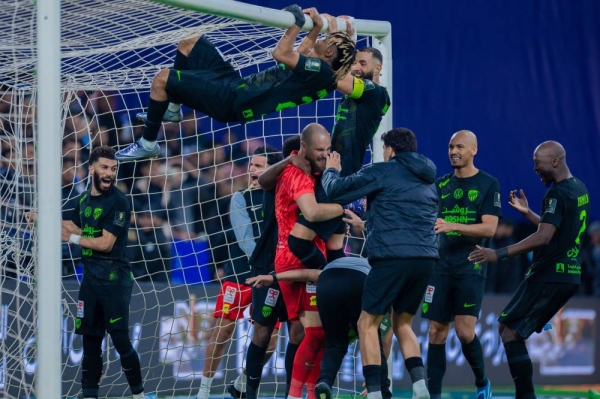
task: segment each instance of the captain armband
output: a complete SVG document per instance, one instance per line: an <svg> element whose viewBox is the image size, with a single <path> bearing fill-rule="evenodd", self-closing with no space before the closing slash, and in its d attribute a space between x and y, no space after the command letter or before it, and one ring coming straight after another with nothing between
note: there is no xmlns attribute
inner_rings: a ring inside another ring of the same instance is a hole
<svg viewBox="0 0 600 399"><path fill-rule="evenodd" d="M505 247L495 250L495 254L496 254L498 260L500 260L508 258L509 256L507 247Z"/></svg>
<svg viewBox="0 0 600 399"><path fill-rule="evenodd" d="M362 97L365 88L365 84L363 80L357 77L353 77L353 89L349 97L353 99L357 99L361 97Z"/></svg>

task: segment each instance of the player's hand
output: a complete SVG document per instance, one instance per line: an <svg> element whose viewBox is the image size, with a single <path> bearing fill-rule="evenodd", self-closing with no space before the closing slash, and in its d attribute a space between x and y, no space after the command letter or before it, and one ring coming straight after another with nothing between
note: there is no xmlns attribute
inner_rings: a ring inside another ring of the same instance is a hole
<svg viewBox="0 0 600 399"><path fill-rule="evenodd" d="M511 190L509 196L509 205L515 209L522 214L526 215L529 211L528 202L523 189L519 190L520 197L517 196L517 190Z"/></svg>
<svg viewBox="0 0 600 399"><path fill-rule="evenodd" d="M342 220L352 226L360 230L360 231L364 231L365 229L365 222L356 215L355 213L348 209L344 209L344 215Z"/></svg>
<svg viewBox="0 0 600 399"><path fill-rule="evenodd" d="M455 230L454 225L453 223L446 222L445 220L441 218L437 218L435 222L434 229L436 233L436 234L440 234L449 232Z"/></svg>
<svg viewBox="0 0 600 399"><path fill-rule="evenodd" d="M271 275L260 275L258 276L249 278L246 280L246 284L258 288L269 286L274 283L273 282L273 276Z"/></svg>
<svg viewBox="0 0 600 399"><path fill-rule="evenodd" d="M329 14L326 13L322 13L321 16L322 17L326 19L328 23L328 32L330 33L338 32L337 19Z"/></svg>
<svg viewBox="0 0 600 399"><path fill-rule="evenodd" d="M359 395L359 396L364 397L368 396L367 395L366 383L364 382L363 381L362 387L364 388L363 390Z"/></svg>
<svg viewBox="0 0 600 399"><path fill-rule="evenodd" d="M304 25L306 20L303 10L297 5L295 4L288 6L282 10L287 11L293 14L295 18L295 25L299 27L301 30Z"/></svg>
<svg viewBox="0 0 600 399"><path fill-rule="evenodd" d="M320 31L324 25L321 16L315 7L311 7L306 9L302 10L302 12L310 17L313 22L313 29L318 29L316 30Z"/></svg>
<svg viewBox="0 0 600 399"><path fill-rule="evenodd" d="M67 227L64 223L61 223L61 240L64 242L68 242L70 238L71 234L71 233Z"/></svg>
<svg viewBox="0 0 600 399"><path fill-rule="evenodd" d="M354 37L355 33L354 27L353 26L351 22L351 18L349 16L343 15L338 17L338 18L344 19L346 24L346 32L348 35L349 36L355 40L356 38Z"/></svg>
<svg viewBox="0 0 600 399"><path fill-rule="evenodd" d="M311 175L311 167L310 163L304 156L299 153L294 155L290 155L290 163L295 166L304 171L307 175Z"/></svg>
<svg viewBox="0 0 600 399"><path fill-rule="evenodd" d="M341 159L340 154L335 151L331 152L333 153L330 153L327 159L326 164L326 169L331 168L333 168L341 172L342 169L341 164Z"/></svg>
<svg viewBox="0 0 600 399"><path fill-rule="evenodd" d="M491 263L497 261L497 257L496 253L494 249L486 248L476 245L476 250L472 251L468 256L468 260L477 263Z"/></svg>
<svg viewBox="0 0 600 399"><path fill-rule="evenodd" d="M32 226L36 226L37 224L37 214L34 212L26 212L24 215L25 218L28 224L29 224Z"/></svg>

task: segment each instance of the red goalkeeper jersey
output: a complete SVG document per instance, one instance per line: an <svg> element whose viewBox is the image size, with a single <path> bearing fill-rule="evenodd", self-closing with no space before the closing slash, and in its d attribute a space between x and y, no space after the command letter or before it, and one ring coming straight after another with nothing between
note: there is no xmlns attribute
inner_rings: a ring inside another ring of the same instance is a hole
<svg viewBox="0 0 600 399"><path fill-rule="evenodd" d="M300 213L300 210L296 202L299 197L305 194L314 194L315 179L311 176L309 176L300 169L292 165L288 165L281 174L277 181L275 200L276 217L278 226L278 240L275 261L275 265L276 271L280 272L302 268L304 267L301 262L290 250L288 244L288 237ZM325 243L320 237L314 239L316 247L325 254Z"/></svg>

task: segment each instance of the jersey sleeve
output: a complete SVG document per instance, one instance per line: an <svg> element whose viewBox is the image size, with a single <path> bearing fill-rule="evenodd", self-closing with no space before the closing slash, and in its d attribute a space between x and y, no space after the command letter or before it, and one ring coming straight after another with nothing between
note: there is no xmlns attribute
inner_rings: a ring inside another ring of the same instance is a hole
<svg viewBox="0 0 600 399"><path fill-rule="evenodd" d="M119 197L112 207L109 209L102 222L102 229L107 231L116 236L128 225L130 217L131 212L131 208L128 200L124 197Z"/></svg>
<svg viewBox="0 0 600 399"><path fill-rule="evenodd" d="M551 188L546 194L543 200L542 213L540 219L540 223L548 223L553 225L558 228L561 224L564 216L565 206L564 200L556 188Z"/></svg>
<svg viewBox="0 0 600 399"><path fill-rule="evenodd" d="M284 183L288 188L291 197L296 200L301 196L305 194L314 194L314 180L310 177L305 174L302 170L294 166L290 166L287 174Z"/></svg>
<svg viewBox="0 0 600 399"><path fill-rule="evenodd" d="M71 212L70 219L77 227L81 228L80 208L80 204L84 197L88 193L83 193L77 200L74 208Z"/></svg>
<svg viewBox="0 0 600 399"><path fill-rule="evenodd" d="M501 194L499 181L497 179L493 179L492 183L491 183L486 192L482 202L481 215L489 215L493 216L502 217L501 204Z"/></svg>
<svg viewBox="0 0 600 399"><path fill-rule="evenodd" d="M293 72L302 78L306 82L310 82L316 86L322 86L326 87L330 86L334 83L333 74L330 66L317 58L307 57L301 54L300 53L298 62Z"/></svg>

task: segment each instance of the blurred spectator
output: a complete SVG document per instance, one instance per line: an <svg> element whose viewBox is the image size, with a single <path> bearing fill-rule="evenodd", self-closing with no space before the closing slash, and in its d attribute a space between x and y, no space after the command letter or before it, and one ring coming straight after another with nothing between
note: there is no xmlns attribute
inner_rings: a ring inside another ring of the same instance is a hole
<svg viewBox="0 0 600 399"><path fill-rule="evenodd" d="M161 228L155 228L152 215L148 209L144 209L135 213L135 229L129 229L127 255L131 263L134 276L137 280L142 281L167 282L168 273L171 269L172 260L170 246L170 242L166 237Z"/></svg>
<svg viewBox="0 0 600 399"><path fill-rule="evenodd" d="M486 283L486 292L499 294L515 292L520 283L523 281L526 270L526 262L522 256L517 256L501 260L489 266ZM490 248L502 248L516 243L514 223L510 218L501 218L498 223L496 232L490 243Z"/></svg>
<svg viewBox="0 0 600 399"><path fill-rule="evenodd" d="M584 241L581 250L580 256L582 264L582 272L580 289L582 294L600 297L600 221L593 221L588 228L588 234L589 238Z"/></svg>

